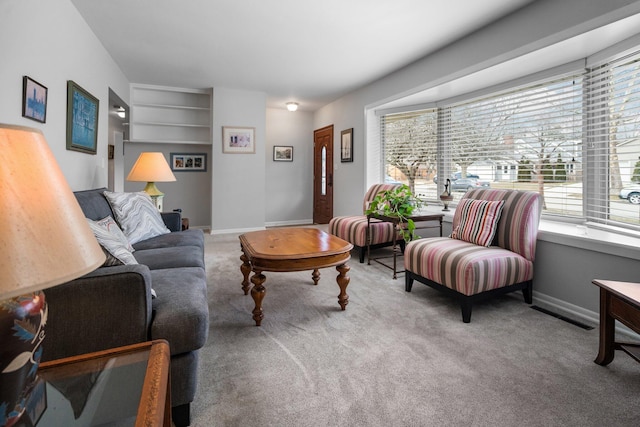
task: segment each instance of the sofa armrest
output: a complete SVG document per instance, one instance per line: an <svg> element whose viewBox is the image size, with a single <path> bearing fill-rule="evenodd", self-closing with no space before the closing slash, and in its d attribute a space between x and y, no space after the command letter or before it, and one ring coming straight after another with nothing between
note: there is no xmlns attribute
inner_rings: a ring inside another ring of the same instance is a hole
<svg viewBox="0 0 640 427"><path fill-rule="evenodd" d="M43 360L51 360L141 342L148 341L152 315L151 288L151 275L147 266L137 264L100 268L80 278L46 290L45 297L48 304L48 319L46 327L46 337L43 344Z"/></svg>
<svg viewBox="0 0 640 427"><path fill-rule="evenodd" d="M175 212L161 212L161 216L165 224L170 231L174 232L182 230L182 225L181 212L173 211Z"/></svg>

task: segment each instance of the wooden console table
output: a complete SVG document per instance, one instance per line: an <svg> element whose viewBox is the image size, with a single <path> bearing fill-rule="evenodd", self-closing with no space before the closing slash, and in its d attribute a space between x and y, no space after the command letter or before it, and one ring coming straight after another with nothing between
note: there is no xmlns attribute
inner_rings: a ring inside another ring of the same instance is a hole
<svg viewBox="0 0 640 427"><path fill-rule="evenodd" d="M442 236L442 226L444 214L416 214L418 215L413 215L409 218L416 224L428 222L437 222L437 225L419 226L416 225L416 230L439 228L440 236ZM367 237L367 252L368 266L371 260L375 261L384 266L393 270L393 279L397 279L397 257L398 245L396 240L393 241L392 249L393 253L393 265L389 266L379 260L383 258L370 258L370 239ZM367 214L367 236L370 235L369 227L371 223L371 220L377 221L392 222L397 230L404 225L397 216L389 216L375 213Z"/></svg>
<svg viewBox="0 0 640 427"><path fill-rule="evenodd" d="M595 279L591 282L600 287L600 321L599 352L594 362L601 365L608 365L614 358L614 350L622 350L640 363L640 344L615 342L615 319L634 331L640 334L640 283L621 282Z"/></svg>

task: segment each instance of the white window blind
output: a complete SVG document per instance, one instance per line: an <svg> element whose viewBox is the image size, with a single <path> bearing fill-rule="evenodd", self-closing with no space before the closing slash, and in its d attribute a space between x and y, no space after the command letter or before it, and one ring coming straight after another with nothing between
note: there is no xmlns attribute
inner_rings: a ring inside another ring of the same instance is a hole
<svg viewBox="0 0 640 427"><path fill-rule="evenodd" d="M380 120L385 174L387 182L392 181L397 181L407 184L418 197L433 200L437 199L435 190L435 186L431 185L433 176L436 172L437 143L437 113L435 109L422 110L383 115Z"/></svg>
<svg viewBox="0 0 640 427"><path fill-rule="evenodd" d="M454 205L470 187L484 185L493 188L508 188L535 191L543 196L543 215L578 221L584 221L640 231L640 50L632 54L603 61L584 70L560 75L533 83L485 94L480 97L442 103L439 108L383 114L379 119L376 146L383 149L377 155L385 176L409 184L417 194L429 200L437 200L447 177L452 181Z"/></svg>
<svg viewBox="0 0 640 427"><path fill-rule="evenodd" d="M588 196L586 206L586 217L588 221L637 229L640 224L640 186L640 55L635 53L592 68L587 73L585 87L588 101L586 110L586 139L585 156L591 167L584 181L585 189ZM621 199L621 190L631 197Z"/></svg>
<svg viewBox="0 0 640 427"><path fill-rule="evenodd" d="M445 107L440 112L440 131L444 140L442 145L443 169L453 181L455 201L469 188L483 185L494 188L510 188L534 191L543 195L543 211L548 214L578 217L583 215L583 192L581 178L583 168L582 149L582 107L583 101L582 78L579 74L549 80ZM474 177L469 181L455 181L457 177L463 178Z"/></svg>

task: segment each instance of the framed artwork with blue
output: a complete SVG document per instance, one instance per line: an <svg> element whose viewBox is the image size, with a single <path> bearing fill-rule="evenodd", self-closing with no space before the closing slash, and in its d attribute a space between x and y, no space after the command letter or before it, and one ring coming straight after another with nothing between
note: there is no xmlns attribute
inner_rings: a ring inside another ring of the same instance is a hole
<svg viewBox="0 0 640 427"><path fill-rule="evenodd" d="M97 149L98 116L99 104L99 100L93 96L70 79L67 83L67 126L66 149L71 150L78 151L90 154L96 154Z"/></svg>
<svg viewBox="0 0 640 427"><path fill-rule="evenodd" d="M48 89L44 86L27 76L23 76L23 93L22 116L29 119L44 123L46 122L47 100L47 95Z"/></svg>

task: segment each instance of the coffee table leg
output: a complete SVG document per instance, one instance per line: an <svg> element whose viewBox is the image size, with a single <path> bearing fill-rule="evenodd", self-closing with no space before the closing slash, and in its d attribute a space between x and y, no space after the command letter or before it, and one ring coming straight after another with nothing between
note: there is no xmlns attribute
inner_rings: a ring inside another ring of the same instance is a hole
<svg viewBox="0 0 640 427"><path fill-rule="evenodd" d="M254 321L256 322L256 326L261 326L261 320L264 318L262 306L262 301L266 293L266 290L263 284L267 278L259 271L255 271L254 275L252 276L251 281L254 285L251 291L251 295L255 303L255 307L252 312Z"/></svg>
<svg viewBox="0 0 640 427"><path fill-rule="evenodd" d="M318 269L314 269L312 274L312 278L314 282L314 285L317 285L319 281L320 277L320 273Z"/></svg>
<svg viewBox="0 0 640 427"><path fill-rule="evenodd" d="M243 253L240 258L243 262L240 268L243 275L242 288L246 296L249 292L250 286L249 275L251 271L251 265L247 256Z"/></svg>
<svg viewBox="0 0 640 427"><path fill-rule="evenodd" d="M348 303L349 297L346 292L346 289L350 281L350 279L347 273L350 269L350 268L347 264L343 264L336 267L336 268L339 273L337 277L337 282L340 288L340 293L338 297L338 301L340 305L342 310L345 310Z"/></svg>

